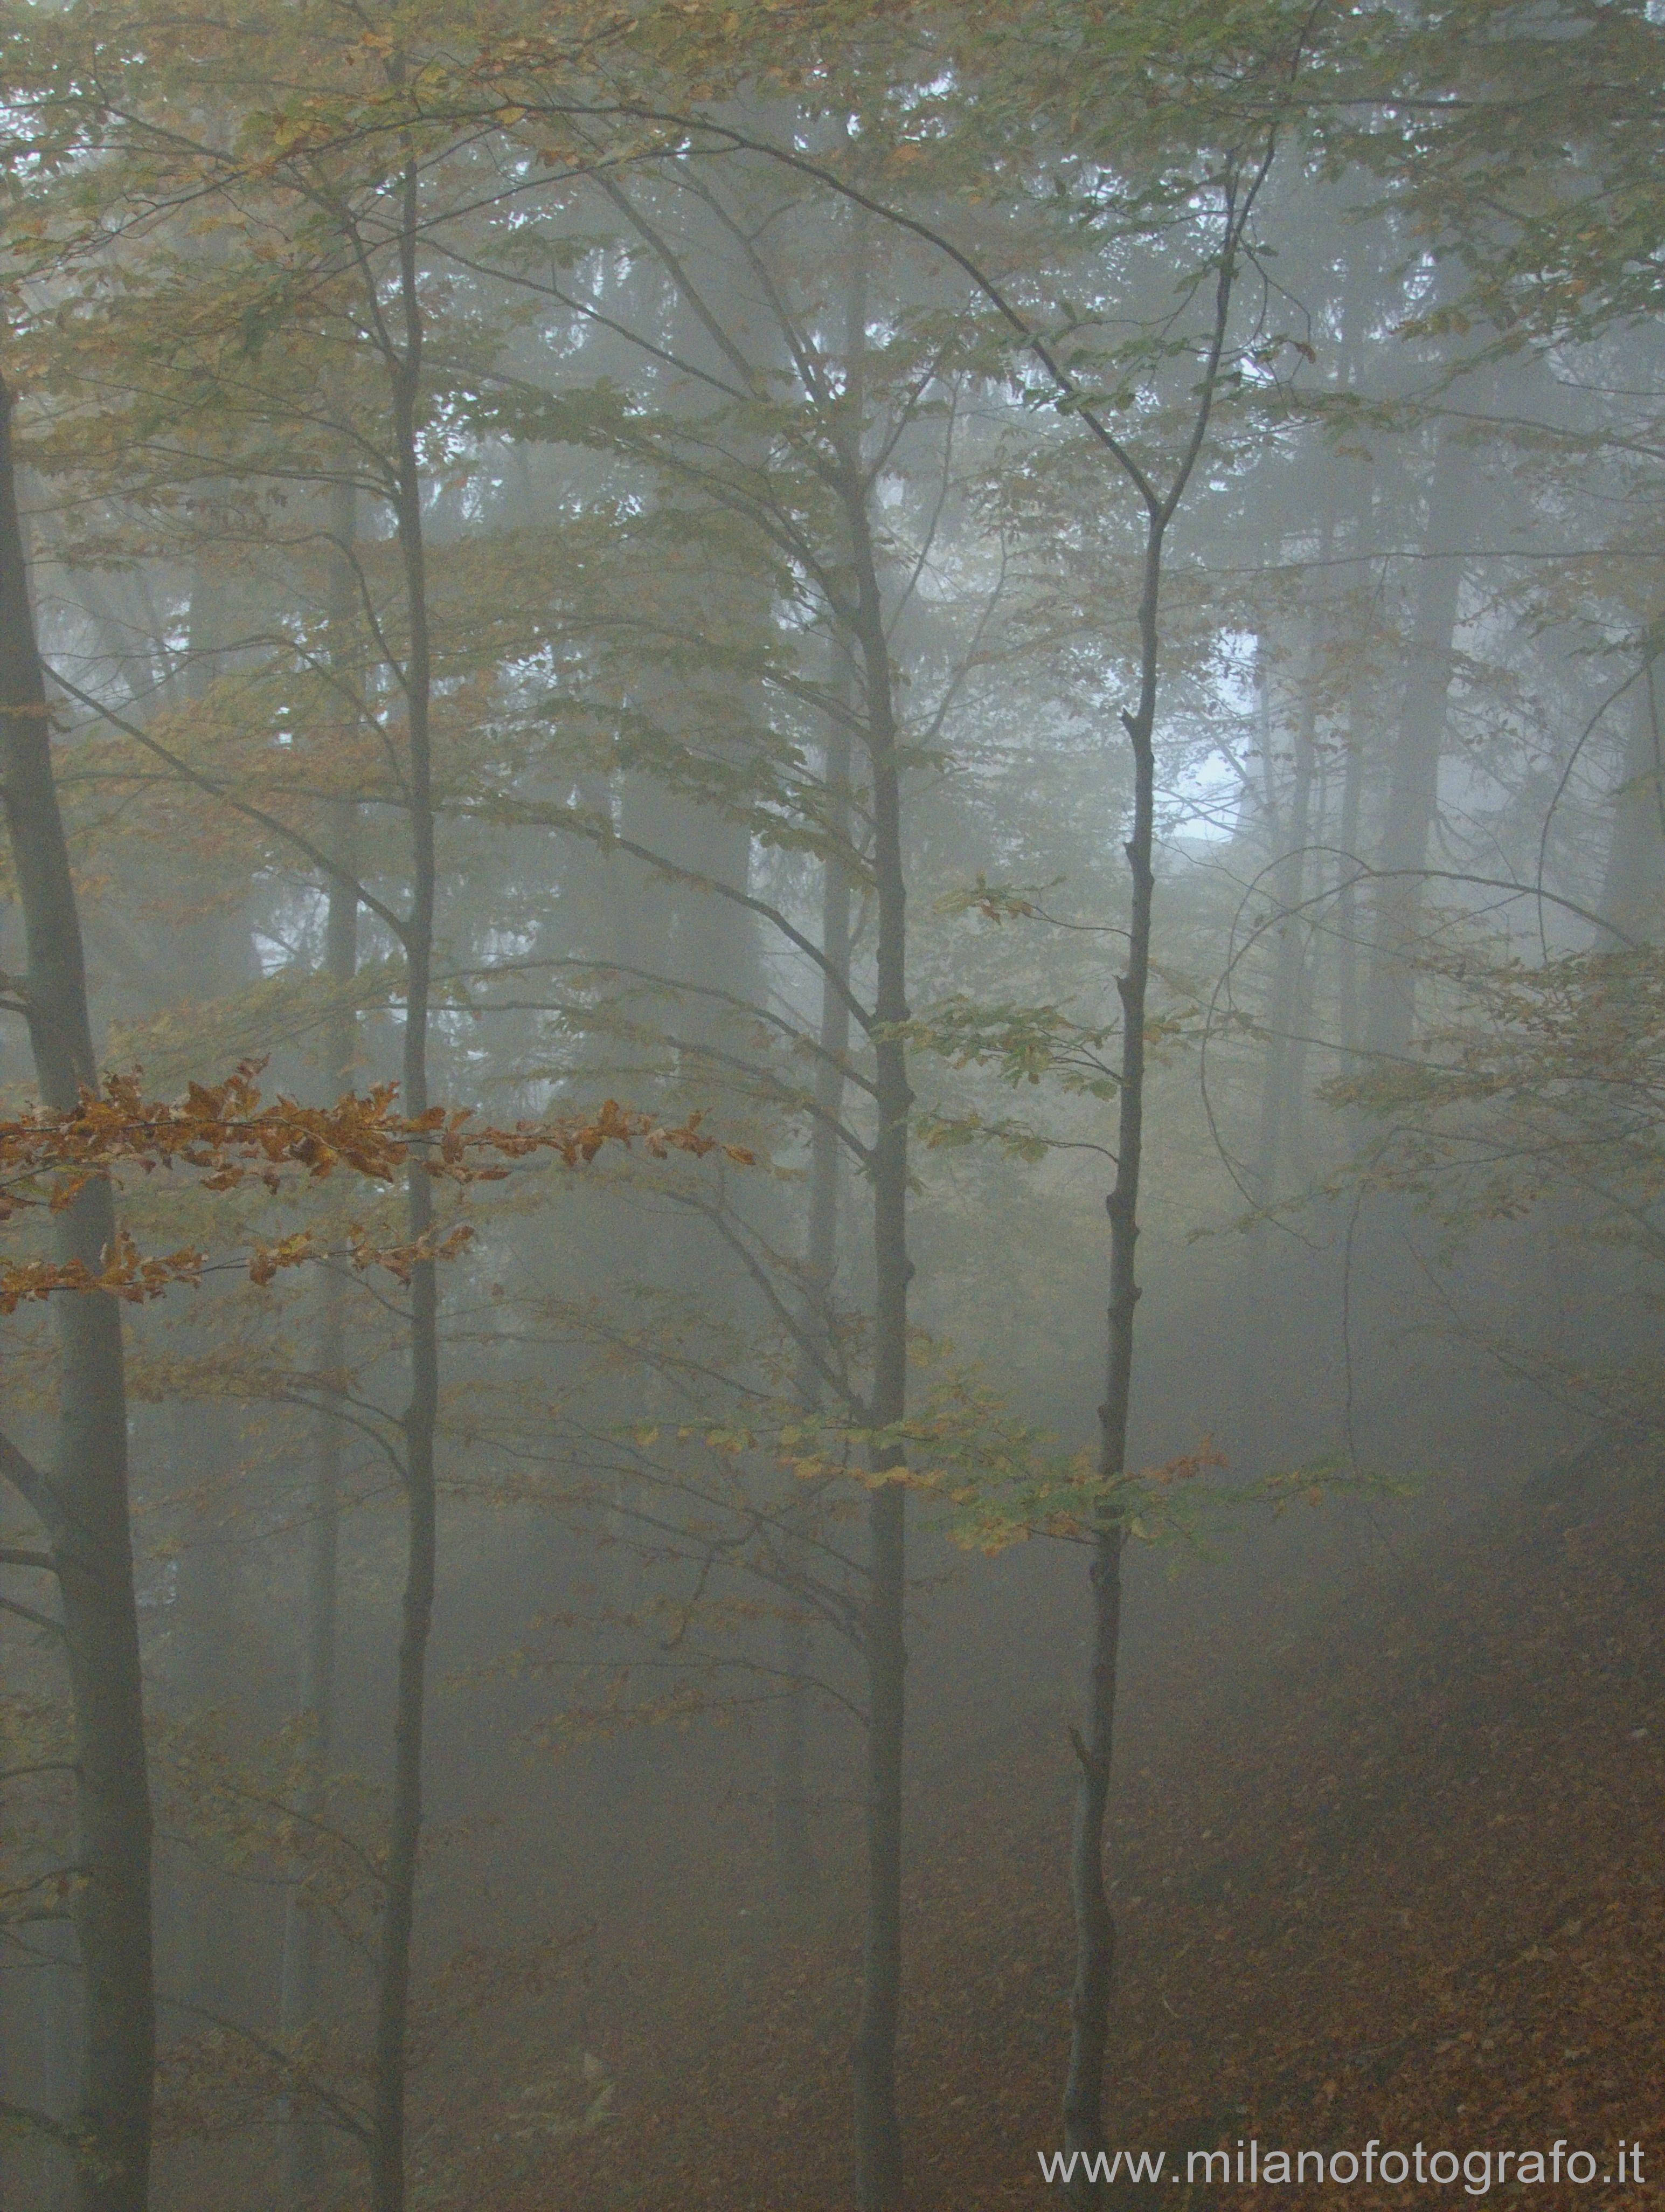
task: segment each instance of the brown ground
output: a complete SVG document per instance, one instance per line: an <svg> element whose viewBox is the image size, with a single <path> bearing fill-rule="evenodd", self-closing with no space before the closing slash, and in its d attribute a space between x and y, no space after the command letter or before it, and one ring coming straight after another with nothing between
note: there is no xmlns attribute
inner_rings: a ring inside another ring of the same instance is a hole
<svg viewBox="0 0 1665 2212"><path fill-rule="evenodd" d="M1606 2172L1619 2140L1640 2140L1653 2186L1665 2187L1665 1886L1661 1786L1665 1750L1665 1512L1646 1484L1589 1480L1533 1487L1407 1552L1377 1551L1358 1588L1294 1644L1234 1668L1200 1634L1172 1656L1123 1771L1114 1833L1123 1954L1116 2028L1112 2142L1176 2150L1256 2137L1262 2147L1545 2148L1560 2136ZM701 1836L688 1835L685 1903L614 1942L584 1998L584 2033L617 2077L611 2121L579 2139L451 2117L483 2212L836 2212L850 2206L845 2050L853 2010L853 1929L842 1900L794 1934L735 1900L754 1894L748 1869L703 1864ZM1063 2202L1038 2179L1036 2150L1056 2145L1070 1943L1062 1883L1069 1757L1051 1718L1008 1732L919 1787L912 1822L903 2090L912 2212L964 2212ZM1456 2187L1220 2192L1217 2203L1367 2206L1471 2201ZM514 2030L519 2073L530 2043L558 2032L529 2015ZM1591 2203L1591 2192L1531 2190L1535 2206ZM1596 2190L1607 2204L1647 2204L1649 2190Z"/></svg>

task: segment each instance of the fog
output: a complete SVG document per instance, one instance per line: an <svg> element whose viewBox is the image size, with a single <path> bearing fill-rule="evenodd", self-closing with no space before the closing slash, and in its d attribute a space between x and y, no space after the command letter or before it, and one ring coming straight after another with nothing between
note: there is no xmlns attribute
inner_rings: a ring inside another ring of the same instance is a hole
<svg viewBox="0 0 1665 2212"><path fill-rule="evenodd" d="M1646 2201L1661 2107L1659 1310L1665 1230L1659 103L1665 54L1651 0L1348 9L832 4L146 8L9 7L0 398L0 2203L26 2212L935 2212L1028 2204Z"/></svg>

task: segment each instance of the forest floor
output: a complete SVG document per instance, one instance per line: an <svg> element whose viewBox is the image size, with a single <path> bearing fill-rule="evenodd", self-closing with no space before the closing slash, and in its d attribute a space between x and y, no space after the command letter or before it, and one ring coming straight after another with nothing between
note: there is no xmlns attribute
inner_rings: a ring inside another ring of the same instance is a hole
<svg viewBox="0 0 1665 2212"><path fill-rule="evenodd" d="M1200 1640L1172 1652L1123 1765L1113 1839L1122 1945L1111 2066L1111 2142L1176 2153L1254 2139L1262 2148L1545 2151L1559 2138L1596 2159L1597 2195L1611 2205L1646 2204L1665 2185L1665 1508L1642 1482L1586 1478L1524 1485L1481 1513L1408 1549L1377 1547L1373 1566L1291 1646L1223 1660ZM563 2142L531 2124L477 2169L477 2202L492 2212L842 2212L851 2203L845 2054L854 2008L855 1928L835 1900L812 1924L784 1925L695 1873L670 1914L645 1911L639 1935L614 1948L590 2033L615 2085L602 2125ZM977 2212L1062 2201L1036 2154L1060 2142L1057 2113L1071 1961L1063 1882L1069 1758L1054 1716L1002 1734L917 1784L911 1813L905 2026L899 2051L911 2212ZM1463 2200L1456 2186L1214 2189L1208 2202L1380 2206ZM1644 2187L1599 2187L1625 2141L1649 2154ZM1589 2201L1591 2191L1507 2186L1491 2191L1540 2206ZM1166 2180L1140 2200L1187 2204Z"/></svg>

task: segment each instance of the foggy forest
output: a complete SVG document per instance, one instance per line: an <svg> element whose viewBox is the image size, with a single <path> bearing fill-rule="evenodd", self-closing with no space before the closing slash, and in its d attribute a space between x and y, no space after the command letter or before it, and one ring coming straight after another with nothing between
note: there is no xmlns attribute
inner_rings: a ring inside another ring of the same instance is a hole
<svg viewBox="0 0 1665 2212"><path fill-rule="evenodd" d="M0 2202L8 2212L987 2212L1017 2208L1648 2204L1665 2179L1665 5L1623 0L0 0Z"/></svg>

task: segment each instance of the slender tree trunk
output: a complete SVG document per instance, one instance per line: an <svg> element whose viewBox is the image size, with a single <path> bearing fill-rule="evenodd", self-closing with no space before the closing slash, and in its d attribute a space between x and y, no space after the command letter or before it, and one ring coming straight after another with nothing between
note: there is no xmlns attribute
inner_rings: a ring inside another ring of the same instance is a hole
<svg viewBox="0 0 1665 2212"><path fill-rule="evenodd" d="M129 1513L126 1406L120 1309L106 1295L62 1293L52 1301L61 1359L56 1456L45 1477L7 1453L5 1464L45 1527L57 1571L75 1724L78 1881L72 1906L84 1980L84 2046L80 2121L86 2148L76 2172L78 2212L142 2212L148 2198L154 2049L151 1900L152 1831ZM47 1108L66 1110L97 1080L79 918L51 760L49 715L29 598L12 456L10 393L0 385L0 778L24 933L27 1027L39 1090ZM53 1221L58 1259L98 1268L116 1233L110 1185L93 1181Z"/></svg>
<svg viewBox="0 0 1665 2212"><path fill-rule="evenodd" d="M1133 821L1126 848L1131 887L1128 963L1118 981L1123 1026L1116 1177L1106 1201L1111 1244L1105 1390L1100 1408L1099 1475L1112 1481L1125 1470L1138 1286L1135 1265L1144 1106L1145 1039L1153 903L1154 732L1158 672L1159 615L1164 526L1153 518L1147 538L1139 616L1141 678L1137 706L1123 718L1135 769ZM1117 1519L1100 1527L1094 1537L1089 1577L1092 1619L1084 1729L1075 1739L1079 1771L1070 1869L1077 1966L1070 2001L1072 2034L1063 2108L1067 2148L1092 2153L1103 2146L1103 2082L1117 1942L1105 1876L1105 1832L1117 1695L1123 1527Z"/></svg>
<svg viewBox="0 0 1665 2212"><path fill-rule="evenodd" d="M905 992L906 902L894 695L880 579L866 507L867 489L857 454L850 464L847 501L858 595L855 623L865 709L863 724L872 781L874 878L877 922L875 1053L877 1127L872 1164L875 1288L871 1418L875 1429L900 1422L906 1406L908 1285L913 1271L907 1250L908 1137L911 1095L901 1029L910 1017ZM866 1807L868 1886L862 2002L853 2052L858 2194L863 2212L893 2212L901 2199L902 2148L895 2094L895 2051L900 1992L902 1802L905 1701L905 1487L899 1479L873 1488L869 1509L869 1583L864 1644L868 1688ZM875 1449L871 1470L880 1475L903 1465L900 1449L882 1445Z"/></svg>
<svg viewBox="0 0 1665 2212"><path fill-rule="evenodd" d="M1306 929L1302 908L1308 884L1317 758L1317 692L1329 611L1322 601L1309 610L1306 643L1293 723L1292 772L1287 808L1279 805L1272 818L1281 851L1270 877L1278 915L1272 975L1263 1023L1266 1048L1255 1146L1249 1175L1255 1215L1247 1231L1243 1304L1246 1320L1238 1352L1239 1450L1253 1465L1274 1447L1266 1428L1266 1281L1272 1230L1271 1210L1278 1201L1284 1162L1299 1158L1305 1069L1305 1017L1309 998ZM1327 514L1317 550L1321 569L1328 560L1333 533ZM1268 714L1266 731L1268 748L1277 717Z"/></svg>
<svg viewBox="0 0 1665 2212"><path fill-rule="evenodd" d="M836 1274L841 1158L838 1124L843 1110L851 1029L847 999L851 940L851 879L841 852L834 848L823 861L821 948L830 972L823 977L810 1147L809 1199L804 1261L806 1327L824 1346L831 1342L832 1290ZM779 1871L788 1900L801 1900L815 1887L816 1875L805 1788L808 1638L802 1620L790 1614L783 1625L780 1659L785 1683L776 1765L775 1825ZM848 715L855 698L852 672L842 640L835 639L832 689L834 709L825 757L824 780L829 794L826 828L837 848L847 844L851 832L850 793L852 747ZM798 1364L797 1395L807 1409L820 1401L820 1376L807 1352Z"/></svg>
<svg viewBox="0 0 1665 2212"><path fill-rule="evenodd" d="M1361 1042L1359 942L1359 913L1354 862L1358 860L1365 758L1361 703L1356 693L1349 702L1346 755L1338 833L1341 878L1336 896L1336 929L1339 940L1336 955L1337 1036L1349 1065Z"/></svg>
<svg viewBox="0 0 1665 2212"><path fill-rule="evenodd" d="M334 1407L326 1402L318 1415L306 1510L299 1710L301 1770L295 1808L305 1818L318 1810L334 1731L342 1426ZM331 802L331 849L342 871L329 886L324 973L338 996L325 1036L326 1086L331 1099L353 1087L357 1027L349 996L358 958L356 805L345 797ZM280 2022L285 2045L293 2048L316 2022L318 1995L318 1925L298 1888L293 1887L286 1902L280 1989ZM282 2197L286 2212L299 2212L316 2197L323 2178L323 2133L292 2096L286 2112L282 2141ZM339 550L332 561L329 616L332 662L342 664L350 609L349 550L356 531L355 494L350 483L336 488L331 532ZM332 1271L322 1281L314 1367L325 1393L340 1391L345 1366L345 1307L342 1285Z"/></svg>
<svg viewBox="0 0 1665 2212"><path fill-rule="evenodd" d="M1268 1448L1263 1407L1266 1366L1265 1290L1271 1226L1269 1210L1277 1200L1281 1162L1295 1148L1292 1140L1305 1060L1297 1033L1305 982L1305 942L1300 908L1306 880L1316 756L1316 702L1313 690L1319 651L1318 616L1315 611L1302 690L1294 720L1293 775L1287 808L1275 801L1275 764L1268 762L1268 816L1280 853L1270 876L1273 899L1281 915L1275 934L1272 975L1262 1024L1266 1042L1255 1147L1250 1165L1250 1191L1255 1212L1245 1240L1243 1309L1246 1320L1238 1352L1238 1453L1256 1464ZM1277 718L1272 711L1268 681L1264 743L1270 754Z"/></svg>
<svg viewBox="0 0 1665 2212"><path fill-rule="evenodd" d="M1293 1149L1291 1129L1297 1115L1305 1053L1298 1026L1305 992L1305 928L1299 912L1306 890L1316 765L1317 686L1320 679L1326 611L1321 605L1311 611L1302 693L1295 714L1292 786L1281 842L1285 847L1274 875L1274 895L1281 915L1266 1020L1267 1049L1253 1167L1255 1200L1262 1210L1274 1201L1282 1161ZM1251 1243L1252 1264L1256 1273L1264 1261L1264 1219L1257 1222ZM1321 561L1329 553L1329 531L1319 546Z"/></svg>
<svg viewBox="0 0 1665 2212"><path fill-rule="evenodd" d="M307 1498L301 1626L301 1666L298 1719L304 1734L300 1751L300 1778L294 1797L294 1812L304 1820L318 1814L332 1741L335 1705L336 1601L341 1430L327 1410L319 1417ZM285 2046L294 2049L318 2018L318 1926L300 1891L297 1875L286 1900L280 1980L280 2026ZM323 2179L324 2148L319 2128L305 2112L305 2100L293 2095L287 2100L282 2140L282 2188L285 2212L297 2212L313 2200ZM327 1277L314 1357L324 1382L340 1373L344 1356L341 1286Z"/></svg>
<svg viewBox="0 0 1665 2212"><path fill-rule="evenodd" d="M426 1258L415 1265L410 1278L410 1397L403 1421L408 1543L397 1680L392 1780L372 2065L371 2177L372 2212L404 2212L405 2107L414 1908L422 1812L422 1763L427 1655L433 1620L437 1542L434 1452L439 1399L438 1288L435 1262ZM404 685L409 723L409 800L411 830L412 899L403 933L408 974L402 1097L408 1115L426 1112L435 872L430 720L432 678L421 480L416 441L423 334L416 274L418 173L413 162L404 171L401 259L403 345L391 375L397 482L397 522L409 632ZM421 1154L413 1152L407 1180L408 1225L413 1243L427 1236L433 1219L433 1186Z"/></svg>
<svg viewBox="0 0 1665 2212"><path fill-rule="evenodd" d="M1361 856L1359 844L1371 684L1370 673L1377 597L1367 564L1374 550L1376 482L1374 461L1368 456L1354 454L1331 463L1341 479L1337 490L1346 548L1354 565L1355 582L1340 596L1339 626L1344 635L1350 629L1365 657L1348 689L1346 710L1345 752L1336 836L1339 850L1335 918L1335 988L1336 998L1336 1034L1347 1065L1361 1043L1360 963L1359 957L1359 902L1355 876ZM1344 389L1357 391L1362 373L1361 349L1369 322L1368 287L1358 258L1349 261L1343 308L1341 380Z"/></svg>
<svg viewBox="0 0 1665 2212"><path fill-rule="evenodd" d="M1258 183L1240 197L1235 179L1228 191L1210 344L1189 438L1166 495L1117 447L1117 465L1134 483L1146 510L1146 532L1137 618L1139 684L1135 706L1121 715L1134 766L1134 813L1125 848L1130 888L1128 963L1117 981L1122 1012L1116 1176L1105 1202L1110 1224L1110 1273L1105 1397L1099 1407L1099 1478L1112 1486L1125 1472L1132 1389L1146 1066L1146 1031L1153 928L1155 772L1154 732L1159 679L1160 600L1166 532L1205 447L1226 340L1240 240ZM1070 1869L1077 1958L1070 2002L1072 2034L1063 2106L1067 2148L1092 2154L1103 2147L1104 2075L1115 1962L1115 1929L1105 1875L1105 1825L1117 1699L1123 1556L1127 1529L1109 1497L1094 1534L1089 1578L1092 1617L1084 1726L1075 1739L1079 1770ZM1096 2202L1099 2185L1088 2178L1076 2184L1077 2201ZM1263 180L1272 157L1269 145L1258 176Z"/></svg>
<svg viewBox="0 0 1665 2212"><path fill-rule="evenodd" d="M1429 840L1438 817L1439 773L1446 731L1462 569L1458 550L1471 532L1474 474L1468 453L1453 431L1442 430L1436 450L1425 537L1414 586L1406 675L1378 863L1385 876L1376 906L1366 1024L1366 1046L1376 1054L1402 1054L1414 1030L1416 991L1412 960L1423 896L1416 872L1427 866Z"/></svg>

